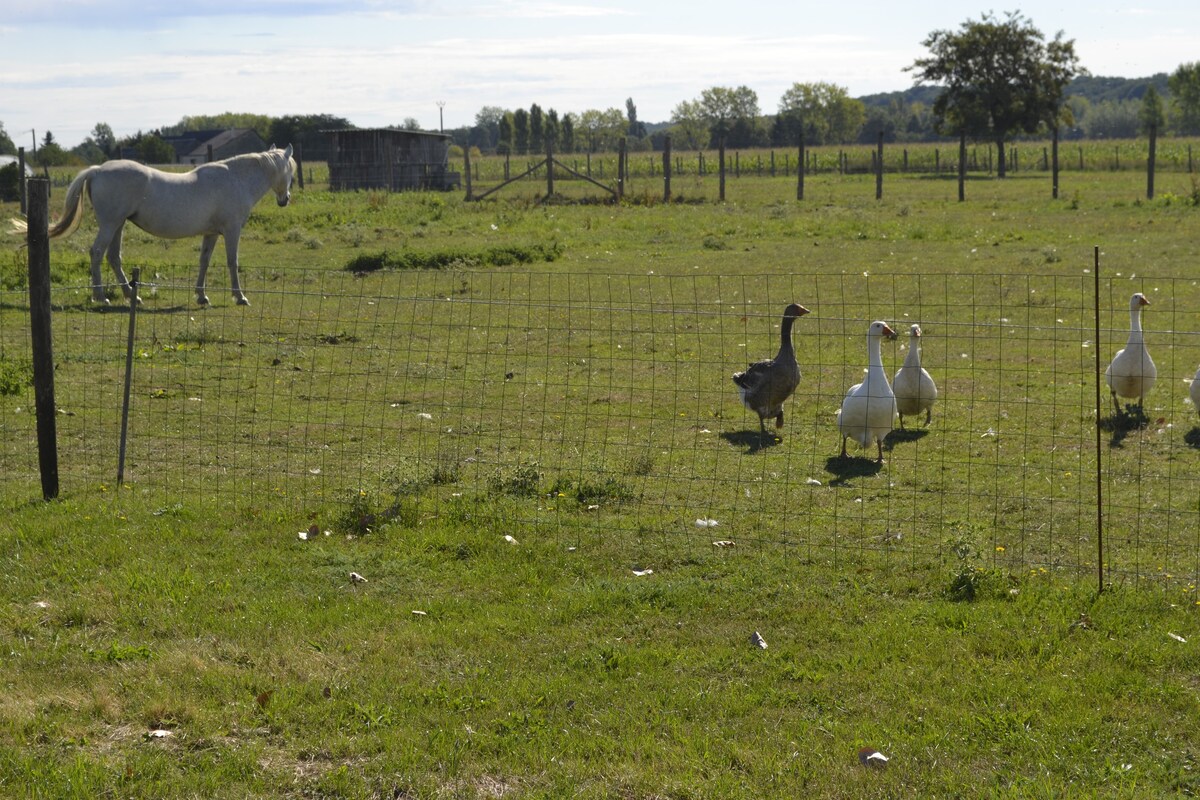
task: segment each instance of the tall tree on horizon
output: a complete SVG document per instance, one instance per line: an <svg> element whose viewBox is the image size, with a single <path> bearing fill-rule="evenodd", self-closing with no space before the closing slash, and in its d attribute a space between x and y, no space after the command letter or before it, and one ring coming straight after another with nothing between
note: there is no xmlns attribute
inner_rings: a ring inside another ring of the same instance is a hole
<svg viewBox="0 0 1200 800"><path fill-rule="evenodd" d="M1168 78L1168 87L1171 95L1170 104L1173 112L1175 133L1182 135L1200 135L1200 62L1192 62L1180 65Z"/></svg>
<svg viewBox="0 0 1200 800"><path fill-rule="evenodd" d="M1018 132L1033 133L1043 126L1055 125L1064 109L1065 88L1074 76L1086 72L1079 67L1073 40L1064 40L1061 30L1048 44L1040 30L1018 12L1008 12L1004 20L997 20L989 11L980 20L964 22L958 31L935 30L922 43L931 53L904 69L913 72L916 84L933 84L945 87L933 105L936 131L944 135L961 135L995 142L998 152L998 177L1006 176L1005 142Z"/></svg>

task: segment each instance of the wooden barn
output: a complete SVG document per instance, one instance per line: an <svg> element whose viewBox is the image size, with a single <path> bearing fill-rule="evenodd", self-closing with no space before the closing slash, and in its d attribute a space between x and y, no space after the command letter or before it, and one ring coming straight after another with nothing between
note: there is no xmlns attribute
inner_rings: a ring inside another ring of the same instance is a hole
<svg viewBox="0 0 1200 800"><path fill-rule="evenodd" d="M366 189L384 189L392 191L431 189L447 190L460 185L460 173L449 171L448 157L451 135L421 131L390 129L354 129L327 131L331 138L331 150L328 162L331 191L348 191Z"/></svg>

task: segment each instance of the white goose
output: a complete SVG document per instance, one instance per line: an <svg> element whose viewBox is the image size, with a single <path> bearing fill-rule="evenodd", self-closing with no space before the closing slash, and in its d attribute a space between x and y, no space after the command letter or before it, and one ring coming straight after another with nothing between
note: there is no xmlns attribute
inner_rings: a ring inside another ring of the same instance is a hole
<svg viewBox="0 0 1200 800"><path fill-rule="evenodd" d="M922 332L919 325L913 324L910 328L910 338L909 349L902 366L894 376L893 386L901 430L904 426L903 418L905 414L914 415L926 411L926 427L931 423L931 409L937 397L937 387L931 376L921 365L919 342Z"/></svg>
<svg viewBox="0 0 1200 800"><path fill-rule="evenodd" d="M884 321L875 321L869 327L867 336L869 364L864 382L852 386L847 393L838 414L838 425L842 438L841 457L845 459L847 438L853 438L865 449L874 440L878 449L877 463L883 462L882 443L891 430L897 413L895 396L883 369L881 357L881 336L896 340L897 334Z"/></svg>
<svg viewBox="0 0 1200 800"><path fill-rule="evenodd" d="M1198 369L1191 383L1189 393L1194 406L1199 413L1200 411L1200 369Z"/></svg>
<svg viewBox="0 0 1200 800"><path fill-rule="evenodd" d="M1118 396L1137 400L1137 410L1141 411L1144 397L1154 385L1158 373L1144 342L1141 321L1142 307L1151 304L1141 292L1132 295L1130 302L1130 331L1126 347L1118 351L1105 373L1106 381L1112 393L1114 407L1118 415L1123 413L1117 400Z"/></svg>

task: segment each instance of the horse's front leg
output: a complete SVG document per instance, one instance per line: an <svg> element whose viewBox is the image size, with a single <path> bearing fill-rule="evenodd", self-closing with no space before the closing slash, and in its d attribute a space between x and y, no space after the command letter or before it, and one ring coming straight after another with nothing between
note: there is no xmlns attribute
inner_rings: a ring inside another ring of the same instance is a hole
<svg viewBox="0 0 1200 800"><path fill-rule="evenodd" d="M227 262L230 278L231 290L237 305L250 305L249 301L240 288L239 274L238 253L240 234L240 227L232 230L227 230L224 234Z"/></svg>
<svg viewBox="0 0 1200 800"><path fill-rule="evenodd" d="M196 287L196 300L199 305L206 306L210 302L205 290L206 282L206 275L211 258L215 248L218 236L217 234L208 234L203 237L200 252L199 270Z"/></svg>

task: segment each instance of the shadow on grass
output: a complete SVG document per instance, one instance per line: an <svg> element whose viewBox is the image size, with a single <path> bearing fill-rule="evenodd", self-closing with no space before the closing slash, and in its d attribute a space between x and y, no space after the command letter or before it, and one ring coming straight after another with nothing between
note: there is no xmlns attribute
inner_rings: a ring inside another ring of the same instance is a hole
<svg viewBox="0 0 1200 800"><path fill-rule="evenodd" d="M831 487L845 485L853 478L874 476L880 472L883 465L873 459L860 456L848 456L844 457L839 454L827 459L825 469L836 477L828 483Z"/></svg>
<svg viewBox="0 0 1200 800"><path fill-rule="evenodd" d="M735 446L745 448L747 454L752 454L764 449L779 445L783 439L771 433L764 434L758 431L738 431L736 432L724 432L720 433L721 438Z"/></svg>
<svg viewBox="0 0 1200 800"><path fill-rule="evenodd" d="M1109 432L1111 436L1109 444L1111 448L1121 448L1126 437L1132 432L1147 427L1150 421L1141 406L1127 405L1124 410L1107 417L1101 417L1098 422L1100 429Z"/></svg>
<svg viewBox="0 0 1200 800"><path fill-rule="evenodd" d="M1200 425L1194 427L1184 435L1184 442L1195 449L1200 449Z"/></svg>
<svg viewBox="0 0 1200 800"><path fill-rule="evenodd" d="M884 449L889 451L893 449L896 444L901 443L915 442L929 435L930 432L928 428L914 429L907 428L903 429L893 429L888 435L884 443Z"/></svg>

